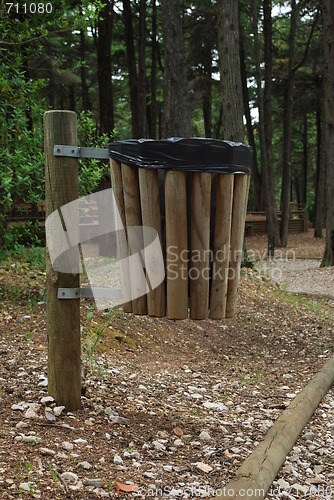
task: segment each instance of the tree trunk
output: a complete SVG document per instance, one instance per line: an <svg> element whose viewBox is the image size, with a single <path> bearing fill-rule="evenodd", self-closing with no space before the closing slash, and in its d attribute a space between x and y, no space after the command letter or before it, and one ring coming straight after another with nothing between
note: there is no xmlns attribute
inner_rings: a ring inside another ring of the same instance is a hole
<svg viewBox="0 0 334 500"><path fill-rule="evenodd" d="M238 2L234 0L218 0L217 4L218 10L218 45L219 59L220 77L222 89L222 108L224 139L227 140L244 142L243 107L239 47L239 25Z"/></svg>
<svg viewBox="0 0 334 500"><path fill-rule="evenodd" d="M205 56L203 62L204 71L204 75L202 97L202 104L204 124L205 137L210 138L212 137L212 60L211 47L209 43L205 43Z"/></svg>
<svg viewBox="0 0 334 500"><path fill-rule="evenodd" d="M295 42L297 18L296 4L295 0L291 0L291 14L289 40L289 55L288 70L284 103L283 134L283 161L282 184L281 207L281 212L282 210L280 231L281 239L281 245L286 248L288 239L288 228L290 211L291 191L291 148L292 126L293 98L294 81L295 71L294 72Z"/></svg>
<svg viewBox="0 0 334 500"><path fill-rule="evenodd" d="M325 150L324 127L324 120L323 105L317 111L317 155L316 178L316 184L315 188L316 196L315 206L314 237L319 238L323 238L323 230L325 218L324 216L325 202L325 177L326 173L325 160Z"/></svg>
<svg viewBox="0 0 334 500"><path fill-rule="evenodd" d="M324 54L324 104L325 126L325 140L326 162L326 203L327 207L326 224L326 245L322 265L334 265L334 6L332 0L322 0L323 26Z"/></svg>
<svg viewBox="0 0 334 500"><path fill-rule="evenodd" d="M183 2L180 0L162 0L161 2L163 21L164 51L164 129L163 133L165 137L179 136L182 137L191 137L192 133L190 109L188 93L188 86L186 70L186 60L182 22L182 8Z"/></svg>
<svg viewBox="0 0 334 500"><path fill-rule="evenodd" d="M86 60L85 62L86 54L86 48L85 33L82 28L80 31L80 63L81 63L80 67L81 89L82 103L82 107L84 111L91 109L91 106L89 97L89 93L87 81L86 68Z"/></svg>
<svg viewBox="0 0 334 500"><path fill-rule="evenodd" d="M270 200L268 161L266 150L265 119L263 94L262 89L262 80L260 62L260 46L258 32L258 8L254 0L252 0L251 6L252 8L254 45L255 70L256 80L256 96L259 115L259 122L258 126L259 130L259 136L261 159L262 187L261 192L263 204L266 212L268 251L268 257L274 257L275 242L273 221L272 214L272 205Z"/></svg>
<svg viewBox="0 0 334 500"><path fill-rule="evenodd" d="M75 85L71 84L69 86L69 110L74 111L75 111L75 97L74 86Z"/></svg>
<svg viewBox="0 0 334 500"><path fill-rule="evenodd" d="M140 9L139 20L139 32L138 65L138 95L137 99L138 113L138 136L143 138L147 136L146 125L146 115L147 111L146 100L146 60L145 56L146 48L146 0L140 0L139 9Z"/></svg>
<svg viewBox="0 0 334 500"><path fill-rule="evenodd" d="M156 140L157 122L157 109L156 90L157 86L156 82L157 62L157 15L156 0L152 0L152 39L151 62L151 90L150 94L151 98L150 103L150 116L149 131L149 137Z"/></svg>
<svg viewBox="0 0 334 500"><path fill-rule="evenodd" d="M261 200L261 176L258 169L258 164L257 160L256 147L249 103L249 94L247 84L247 76L245 60L244 45L242 30L240 30L240 52L241 74L243 97L245 111L247 131L248 139L249 143L252 148L253 152L252 173L252 178L254 186L255 204L255 211L262 211Z"/></svg>
<svg viewBox="0 0 334 500"><path fill-rule="evenodd" d="M245 137L243 121L243 108L239 36L239 3L234 0L218 0L217 4L218 46L220 77L222 88L222 114L224 134L224 139L239 142L244 142ZM229 270L226 301L226 317L231 317L236 313L237 294L239 283L242 252L242 244L244 236L244 230L249 184L249 176L235 175L234 181L233 204L231 226L231 239L229 261Z"/></svg>
<svg viewBox="0 0 334 500"><path fill-rule="evenodd" d="M301 189L300 198L300 203L306 207L307 199L307 188L308 166L308 119L306 111L305 113L303 123L303 133L302 137L303 149L303 165Z"/></svg>
<svg viewBox="0 0 334 500"><path fill-rule="evenodd" d="M99 96L100 126L100 133L110 134L113 130L114 126L113 92L112 85L111 49L112 38L113 8L114 2L109 0L108 0L101 11L98 23L98 37L97 48L98 70Z"/></svg>
<svg viewBox="0 0 334 500"><path fill-rule="evenodd" d="M138 96L138 80L136 62L136 55L135 51L133 27L130 0L123 0L123 15L125 27L125 36L127 59L128 64L130 96L131 114L132 134L133 138L140 138L140 132L138 126L139 121L138 112L138 104L137 100Z"/></svg>
<svg viewBox="0 0 334 500"><path fill-rule="evenodd" d="M273 166L272 141L272 118L271 99L272 77L272 24L271 13L272 5L271 0L264 0L263 3L264 19L263 23L264 37L264 60L265 64L264 87L263 104L265 139L265 148L266 164L268 172L269 201L270 207L270 217L268 222L269 227L272 227L272 232L274 236L273 241L268 241L268 247L281 245L280 235L277 214Z"/></svg>

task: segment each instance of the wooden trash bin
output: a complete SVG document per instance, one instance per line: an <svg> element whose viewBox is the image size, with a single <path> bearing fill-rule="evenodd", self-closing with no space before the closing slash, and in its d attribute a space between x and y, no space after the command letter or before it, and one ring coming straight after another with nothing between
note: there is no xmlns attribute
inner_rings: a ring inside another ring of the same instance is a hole
<svg viewBox="0 0 334 500"><path fill-rule="evenodd" d="M165 280L153 290L148 282L149 290L147 294L123 305L125 311L173 319L191 318L195 320L233 317L236 313L242 251L252 156L251 149L239 143L209 139L184 139L175 138L166 140L133 140L110 143L112 186L125 230L130 255L140 251L138 244L130 241L128 232L131 226L152 227L158 235L164 256ZM150 261L144 264L154 270L154 256L150 255ZM129 278L131 288L131 271L130 267Z"/></svg>

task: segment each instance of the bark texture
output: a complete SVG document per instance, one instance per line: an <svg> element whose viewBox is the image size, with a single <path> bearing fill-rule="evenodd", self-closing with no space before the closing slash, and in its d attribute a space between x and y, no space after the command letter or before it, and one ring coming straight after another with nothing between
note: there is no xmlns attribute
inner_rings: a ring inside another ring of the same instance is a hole
<svg viewBox="0 0 334 500"><path fill-rule="evenodd" d="M326 162L326 203L327 207L326 226L326 246L323 260L323 264L334 265L334 5L332 0L322 0L323 22L324 50L324 102L325 124L325 140Z"/></svg>
<svg viewBox="0 0 334 500"><path fill-rule="evenodd" d="M114 127L114 116L113 97L112 78L111 55L112 32L113 10L113 1L107 1L104 6L101 12L101 16L98 22L98 39L97 46L98 68L99 96L100 124L100 133L110 134Z"/></svg>
<svg viewBox="0 0 334 500"><path fill-rule="evenodd" d="M162 0L161 4L163 20L164 54L164 122L163 133L164 137L171 137L175 136L184 137L191 137L192 133L188 89L188 84L186 70L186 59L183 34L182 17L182 8L183 2L180 0Z"/></svg>
<svg viewBox="0 0 334 500"><path fill-rule="evenodd" d="M218 10L217 14L218 30L218 41L219 61L220 75L222 90L222 110L224 137L225 140L237 141L244 142L243 109L242 87L240 67L239 42L239 23L238 2L234 0L218 0L217 4Z"/></svg>

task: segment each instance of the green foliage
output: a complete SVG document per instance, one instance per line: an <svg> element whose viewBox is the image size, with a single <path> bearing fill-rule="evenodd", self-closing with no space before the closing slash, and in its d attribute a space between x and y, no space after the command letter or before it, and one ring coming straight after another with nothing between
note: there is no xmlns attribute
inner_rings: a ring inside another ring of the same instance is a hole
<svg viewBox="0 0 334 500"><path fill-rule="evenodd" d="M97 187L101 179L105 176L109 174L109 164L95 159L90 160L79 161L79 186L80 196L83 196L92 193ZM98 135L97 126L91 111L82 111L78 120L78 138L80 146L91 147L107 148L111 138L106 134Z"/></svg>

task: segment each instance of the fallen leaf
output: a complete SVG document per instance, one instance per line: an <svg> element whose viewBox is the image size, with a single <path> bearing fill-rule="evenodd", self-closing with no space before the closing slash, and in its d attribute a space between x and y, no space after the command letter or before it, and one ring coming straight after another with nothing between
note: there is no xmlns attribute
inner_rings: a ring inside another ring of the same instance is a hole
<svg viewBox="0 0 334 500"><path fill-rule="evenodd" d="M115 489L119 492L123 492L127 493L138 492L138 488L139 489L137 484L124 484L117 482L114 483Z"/></svg>

